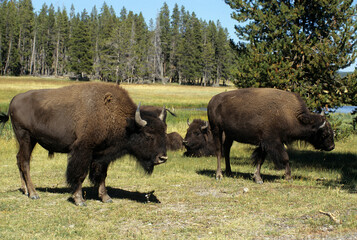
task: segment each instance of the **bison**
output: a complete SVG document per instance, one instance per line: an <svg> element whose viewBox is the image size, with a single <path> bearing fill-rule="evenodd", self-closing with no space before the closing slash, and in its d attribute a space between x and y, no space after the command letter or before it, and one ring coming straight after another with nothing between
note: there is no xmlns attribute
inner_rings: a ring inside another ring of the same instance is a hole
<svg viewBox="0 0 357 240"><path fill-rule="evenodd" d="M1 122L6 122L10 117L16 138L19 144L19 150L17 156L17 162L21 178L23 192L33 199L39 198L30 176L30 156L37 143L49 151L51 155L56 152L69 154L66 175L66 180L72 191L74 203L78 205L85 205L82 193L82 184L88 173L90 181L98 188L98 195L103 202L112 202L105 187L108 165L115 160L127 154L134 156L147 173L152 174L155 165L163 163L167 160L166 147L166 126L163 120L163 110L159 118L140 110L133 102L126 90L117 85L106 83L84 83L56 89L34 90L14 96L10 104L8 114L2 114Z"/></svg>
<svg viewBox="0 0 357 240"><path fill-rule="evenodd" d="M186 149L185 156L198 157L206 156L210 156L215 154L215 147L209 123L200 119L194 119L191 124L188 119L187 121L188 127L186 135L184 139L183 143Z"/></svg>
<svg viewBox="0 0 357 240"><path fill-rule="evenodd" d="M167 148L168 150L175 151L183 149L183 139L181 135L179 133L175 132L171 132L166 135Z"/></svg>
<svg viewBox="0 0 357 240"><path fill-rule="evenodd" d="M212 97L208 105L207 113L215 145L215 151L217 158L217 164L216 179L222 178L221 163L221 157L225 156L226 168L227 174L231 174L230 159L230 151L233 141L250 144L257 146L252 155L256 166L254 176L256 183L263 183L260 173L261 167L268 153L275 163L282 163L285 167L285 179L291 179L291 170L289 164L289 157L284 145L296 140L303 140L308 142L313 145L316 149L330 151L334 149L334 136L332 128L324 116L310 112L304 102L299 95L289 92L275 89L265 88L247 88L221 93Z"/></svg>

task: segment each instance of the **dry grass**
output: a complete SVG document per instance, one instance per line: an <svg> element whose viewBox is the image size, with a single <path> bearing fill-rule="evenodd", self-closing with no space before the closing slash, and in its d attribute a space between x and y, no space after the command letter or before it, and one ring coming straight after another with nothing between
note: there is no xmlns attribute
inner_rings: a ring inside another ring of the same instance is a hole
<svg viewBox="0 0 357 240"><path fill-rule="evenodd" d="M110 166L107 179L109 193L115 201L111 204L103 204L96 198L96 193L86 179L84 187L88 207L77 207L69 200L70 194L65 184L66 155L58 154L52 159L47 159L47 152L39 146L34 151L31 164L31 175L41 198L37 200L30 200L19 191L20 179L16 164L17 145L13 137L0 137L0 239L7 239L309 239L357 239L357 196L355 191L357 184L357 136L353 136L342 142L338 142L334 151L327 153L313 151L309 148L290 151L293 181L282 180L283 171L274 169L274 165L267 161L262 169L264 184L258 185L252 181L251 174L254 170L249 157L252 151L250 146L234 143L232 150L232 163L233 177L226 177L221 181L216 181L214 176L216 164L215 157L195 158L182 157L183 152L169 152L169 162L156 167L152 176L146 176L131 157L125 157L120 159ZM184 106L186 99L185 94L194 100L188 104L188 108L198 107L218 91L224 91L219 88L208 88L169 86L129 86L125 86L135 100L157 105L161 105L160 99L165 99L165 91L169 96L167 102L177 100L179 107ZM168 118L168 127L183 132L187 127L185 117L194 113L195 117L206 118L200 111L179 109L176 112L184 117ZM319 210L333 214L341 220L341 224L337 224ZM180 98L172 99L172 91L181 94ZM155 190L147 203L145 194ZM63 81L55 82L56 87L70 83Z"/></svg>

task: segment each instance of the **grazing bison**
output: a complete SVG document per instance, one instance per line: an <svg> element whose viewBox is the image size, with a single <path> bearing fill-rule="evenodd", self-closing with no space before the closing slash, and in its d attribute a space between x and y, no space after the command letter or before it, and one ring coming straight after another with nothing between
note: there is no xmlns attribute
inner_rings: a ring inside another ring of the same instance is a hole
<svg viewBox="0 0 357 240"><path fill-rule="evenodd" d="M267 154L271 156L276 163L283 163L285 166L285 179L291 179L291 173L288 155L284 145L296 140L304 140L312 144L316 149L330 151L334 149L333 131L330 125L326 120L324 116L312 113L307 109L306 105L298 95L290 92L275 89L261 88L253 88L249 89L242 89L221 93L212 97L208 105L208 117L216 148L217 164L216 178L222 178L222 173L220 164L222 156L225 156L226 168L226 173L231 174L230 160L229 155L233 141L244 143L252 144L257 146L252 155L256 165L256 170L254 174L255 181L259 184L263 182L260 174L260 170Z"/></svg>
<svg viewBox="0 0 357 240"><path fill-rule="evenodd" d="M210 127L207 122L200 119L194 119L190 124L188 119L187 121L188 127L186 135L184 139L183 143L186 149L185 156L199 157L206 156L210 156L215 154L215 148Z"/></svg>
<svg viewBox="0 0 357 240"><path fill-rule="evenodd" d="M167 149L173 151L179 150L183 149L183 139L179 133L175 132L171 132L166 135Z"/></svg>
<svg viewBox="0 0 357 240"><path fill-rule="evenodd" d="M104 203L112 201L106 190L105 181L109 164L116 159L126 154L134 156L147 173L152 173L154 166L167 161L166 148L166 125L162 120L149 114L141 113L129 96L127 91L116 85L103 83L85 83L56 89L34 90L15 96L10 103L8 115L2 114L1 122L6 122L10 117L16 138L19 144L19 150L17 156L17 162L21 178L23 192L33 199L39 198L30 176L30 158L33 148L38 143L52 154L56 152L69 154L66 176L67 181L73 192L73 198L76 205L85 205L82 193L82 184L88 173L91 181L98 189L98 195Z"/></svg>

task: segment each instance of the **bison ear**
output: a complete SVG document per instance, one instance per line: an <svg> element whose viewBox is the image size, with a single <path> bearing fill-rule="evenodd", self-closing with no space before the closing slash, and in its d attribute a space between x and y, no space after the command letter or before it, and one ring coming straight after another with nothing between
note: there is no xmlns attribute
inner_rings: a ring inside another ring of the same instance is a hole
<svg viewBox="0 0 357 240"><path fill-rule="evenodd" d="M302 124L306 125L310 125L313 129L317 130L320 128L324 127L326 121L325 117L320 115L321 114L301 114L298 118L298 119Z"/></svg>
<svg viewBox="0 0 357 240"><path fill-rule="evenodd" d="M301 123L305 125L309 125L313 124L314 120L315 119L313 119L311 114L306 114L304 113L300 115L297 118Z"/></svg>
<svg viewBox="0 0 357 240"><path fill-rule="evenodd" d="M111 93L109 92L107 93L106 93L104 97L104 101L105 105L109 104L112 100L112 98L113 98Z"/></svg>

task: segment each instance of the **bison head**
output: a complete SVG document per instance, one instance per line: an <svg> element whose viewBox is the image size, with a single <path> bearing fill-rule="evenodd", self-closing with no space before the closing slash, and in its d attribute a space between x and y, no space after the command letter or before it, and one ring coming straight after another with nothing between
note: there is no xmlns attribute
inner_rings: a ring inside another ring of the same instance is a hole
<svg viewBox="0 0 357 240"><path fill-rule="evenodd" d="M187 151L185 152L185 156L192 156L196 157L212 155L211 146L213 142L212 135L209 128L208 122L198 119L194 119L192 123L189 123L189 120L187 120L189 127L186 134L185 139L184 137L183 143Z"/></svg>
<svg viewBox="0 0 357 240"><path fill-rule="evenodd" d="M317 149L320 150L329 151L333 150L335 146L334 141L334 134L331 126L324 116L321 116L321 123L316 127L315 132L308 141Z"/></svg>
<svg viewBox="0 0 357 240"><path fill-rule="evenodd" d="M158 117L148 113L143 112L142 114L140 111L140 103L136 111L134 120L128 119L129 122L128 127L129 141L127 142L129 151L130 154L136 157L138 161L145 171L150 174L153 172L154 166L162 163L166 162L167 158L166 149L166 125L163 120L162 115Z"/></svg>

